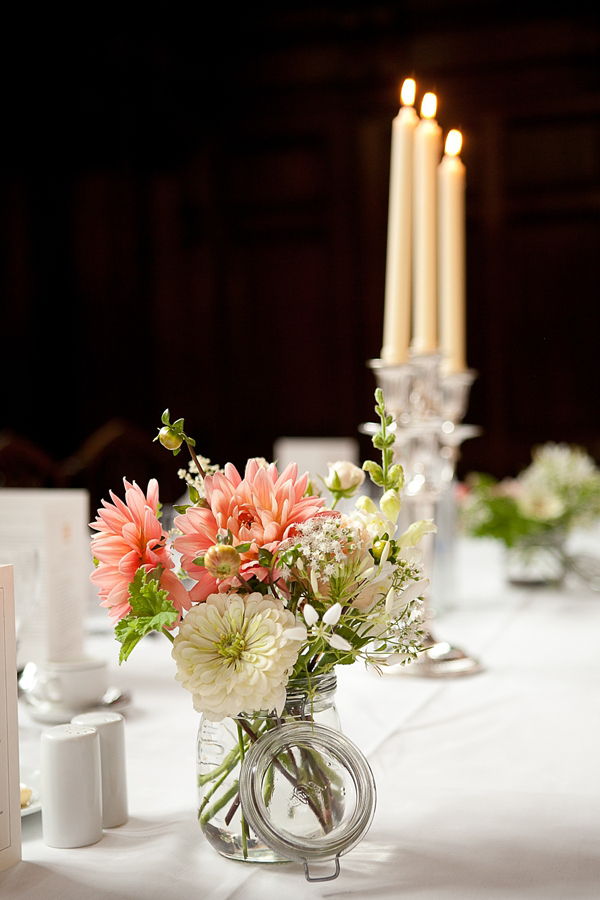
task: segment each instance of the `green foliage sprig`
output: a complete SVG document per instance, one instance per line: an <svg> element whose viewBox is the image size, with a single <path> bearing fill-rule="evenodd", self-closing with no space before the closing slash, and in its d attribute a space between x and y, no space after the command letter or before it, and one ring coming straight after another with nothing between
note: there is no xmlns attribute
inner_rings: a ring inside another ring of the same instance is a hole
<svg viewBox="0 0 600 900"><path fill-rule="evenodd" d="M168 598L168 592L160 587L160 579L163 567L159 567L149 574L141 567L136 571L133 582L129 584L129 600L132 610L115 625L115 637L121 644L119 663L127 659L134 648L143 637L152 631L162 632L173 640L168 630L179 618L179 614Z"/></svg>

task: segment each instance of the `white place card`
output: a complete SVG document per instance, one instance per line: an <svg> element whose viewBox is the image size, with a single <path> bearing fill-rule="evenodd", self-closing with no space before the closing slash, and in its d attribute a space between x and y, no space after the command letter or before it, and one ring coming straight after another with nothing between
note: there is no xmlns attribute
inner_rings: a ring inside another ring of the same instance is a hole
<svg viewBox="0 0 600 900"><path fill-rule="evenodd" d="M328 463L346 460L358 465L359 459L359 450L358 441L353 438L282 437L275 440L273 454L278 466L278 471L282 472L291 462L297 463L300 476L308 471L314 479L319 475L323 477L328 475Z"/></svg>
<svg viewBox="0 0 600 900"><path fill-rule="evenodd" d="M0 565L0 871L17 863L21 858L21 829L18 728L17 707L17 678L13 578L13 567L9 565Z"/></svg>
<svg viewBox="0 0 600 900"><path fill-rule="evenodd" d="M0 563L12 563L14 567L16 618L19 669L27 662L39 663L50 660L57 661L79 658L83 655L84 631L84 617L89 590L90 553L89 544L89 496L87 491L75 489L8 489L0 489Z"/></svg>

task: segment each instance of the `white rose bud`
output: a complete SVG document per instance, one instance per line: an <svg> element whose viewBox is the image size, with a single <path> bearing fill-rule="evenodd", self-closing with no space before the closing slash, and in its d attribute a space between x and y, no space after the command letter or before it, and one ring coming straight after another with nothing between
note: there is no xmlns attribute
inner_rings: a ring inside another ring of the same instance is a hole
<svg viewBox="0 0 600 900"><path fill-rule="evenodd" d="M329 472L327 477L324 479L326 487L331 491L354 491L365 481L365 472L360 468L348 461L338 461L333 463L328 463Z"/></svg>

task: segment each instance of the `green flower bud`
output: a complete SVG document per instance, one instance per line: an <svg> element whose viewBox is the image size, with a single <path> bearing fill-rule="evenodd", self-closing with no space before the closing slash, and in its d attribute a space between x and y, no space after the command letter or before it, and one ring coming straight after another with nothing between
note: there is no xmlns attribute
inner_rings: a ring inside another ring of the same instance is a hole
<svg viewBox="0 0 600 900"><path fill-rule="evenodd" d="M182 436L174 431L171 427L165 426L159 430L158 438L161 444L167 449L173 451L178 450L181 446L183 442Z"/></svg>

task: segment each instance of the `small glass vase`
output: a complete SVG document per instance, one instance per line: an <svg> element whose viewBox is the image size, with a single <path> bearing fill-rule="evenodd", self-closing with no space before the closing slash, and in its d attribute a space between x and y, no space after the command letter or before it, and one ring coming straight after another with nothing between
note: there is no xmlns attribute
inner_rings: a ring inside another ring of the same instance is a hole
<svg viewBox="0 0 600 900"><path fill-rule="evenodd" d="M337 681L334 673L311 677L310 683L304 679L295 679L288 682L286 703L280 718L273 712L262 711L253 715L227 718L215 723L202 716L199 726L197 748L198 818L200 827L208 841L222 855L229 858L254 862L271 863L289 861L289 857L278 854L253 832L245 819L240 802L239 781L243 761L250 747L264 735L286 724L303 721L324 725L340 733L341 729L334 698ZM305 760L300 759L300 765L312 766L311 782L326 779L327 773L319 771L319 753L307 753ZM298 777L297 761L290 759L288 778ZM288 763L282 756L282 763L274 763L281 768Z"/></svg>
<svg viewBox="0 0 600 900"><path fill-rule="evenodd" d="M513 547L506 548L505 559L505 569L507 581L512 585L524 587L531 587L558 586L563 582L565 575L565 546L566 536L563 531L556 530L534 535L523 536Z"/></svg>

